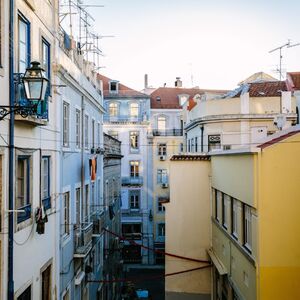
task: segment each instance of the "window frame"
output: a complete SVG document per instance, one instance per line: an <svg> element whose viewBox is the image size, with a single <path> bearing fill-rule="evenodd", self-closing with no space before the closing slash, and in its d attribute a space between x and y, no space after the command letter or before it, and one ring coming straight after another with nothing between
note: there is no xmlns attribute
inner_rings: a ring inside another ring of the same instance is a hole
<svg viewBox="0 0 300 300"><path fill-rule="evenodd" d="M75 111L75 147L78 149L82 148L81 147L81 110L78 108L76 108Z"/></svg>
<svg viewBox="0 0 300 300"><path fill-rule="evenodd" d="M157 183L160 184L168 184L168 170L166 169L157 169ZM165 180L162 179L165 178Z"/></svg>
<svg viewBox="0 0 300 300"><path fill-rule="evenodd" d="M18 30L18 41L17 68L18 73L25 73L26 68L30 66L31 56L31 24L29 20L19 11L18 12L18 22L17 26ZM25 47L26 53L25 70L21 70L20 67L20 22L22 22L26 27L26 33L25 31L26 37L26 42Z"/></svg>
<svg viewBox="0 0 300 300"><path fill-rule="evenodd" d="M70 105L68 102L64 101L63 102L63 127L62 134L63 132L63 147L67 148L70 147Z"/></svg>
<svg viewBox="0 0 300 300"><path fill-rule="evenodd" d="M232 197L231 198L231 234L237 241L238 239L238 200Z"/></svg>
<svg viewBox="0 0 300 300"><path fill-rule="evenodd" d="M157 155L160 156L166 156L167 154L167 143L159 143L158 146Z"/></svg>
<svg viewBox="0 0 300 300"><path fill-rule="evenodd" d="M51 156L47 156L49 155L45 156L42 156L42 176L43 180L41 185L42 201L43 205L46 210L51 208ZM48 188L47 195L46 198L44 194L45 188L45 183L44 179L45 175L44 163L45 159L47 162L47 186Z"/></svg>
<svg viewBox="0 0 300 300"><path fill-rule="evenodd" d="M133 153L139 152L140 146L140 138L139 140L140 135L139 131L131 131L129 132L130 148L130 152ZM133 141L133 137L135 137L135 141ZM135 144L137 144L133 146L135 147L132 147L134 143Z"/></svg>
<svg viewBox="0 0 300 300"><path fill-rule="evenodd" d="M70 191L67 191L63 193L63 237L69 236L70 234Z"/></svg>
<svg viewBox="0 0 300 300"><path fill-rule="evenodd" d="M165 223L158 223L157 226L157 236L160 238L164 238L166 235L166 228ZM163 228L162 232L160 231L160 227ZM159 234L162 233L164 234Z"/></svg>
<svg viewBox="0 0 300 300"><path fill-rule="evenodd" d="M129 102L129 114L131 118L138 118L139 114L139 107L140 109L139 103L135 102L131 102L130 104ZM134 106L136 107L133 107Z"/></svg>
<svg viewBox="0 0 300 300"><path fill-rule="evenodd" d="M141 207L140 206L141 203L140 198L140 190L129 190L129 209L132 210L136 211L140 210Z"/></svg>
<svg viewBox="0 0 300 300"><path fill-rule="evenodd" d="M17 224L19 224L31 218L31 216L32 204L30 194L31 196L31 156L27 155L18 155L17 157L16 172L16 178L17 182L16 186L15 203L15 209L24 209L25 212L19 213L17 216ZM26 161L26 165L24 167L24 176L23 174L24 186L20 189L24 190L23 194L24 194L23 198L25 199L21 200L20 201L19 190L20 186L19 185L19 178L23 178L19 176L19 161Z"/></svg>
<svg viewBox="0 0 300 300"><path fill-rule="evenodd" d="M227 209L228 201L226 200L227 196L225 193L222 193L221 199L222 211L222 224L223 228L228 229L228 211Z"/></svg>
<svg viewBox="0 0 300 300"><path fill-rule="evenodd" d="M252 216L251 207L246 204L243 204L243 245L246 250L250 253L252 252Z"/></svg>
<svg viewBox="0 0 300 300"><path fill-rule="evenodd" d="M129 162L130 170L130 178L139 178L140 176L140 161L136 160L132 160Z"/></svg>
<svg viewBox="0 0 300 300"><path fill-rule="evenodd" d="M89 116L90 115L86 114L84 116L84 149L87 150L89 149L89 125L88 127L89 123Z"/></svg>

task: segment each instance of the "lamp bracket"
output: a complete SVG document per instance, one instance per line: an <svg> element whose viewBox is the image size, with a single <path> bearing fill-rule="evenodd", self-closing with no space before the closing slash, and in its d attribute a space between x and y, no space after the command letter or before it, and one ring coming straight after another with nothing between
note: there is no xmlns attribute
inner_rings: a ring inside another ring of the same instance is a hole
<svg viewBox="0 0 300 300"><path fill-rule="evenodd" d="M12 113L21 115L24 119L25 118L36 113L38 104L33 104L35 105L27 106L22 106L18 105L14 106L0 106L0 121L2 120L8 115Z"/></svg>

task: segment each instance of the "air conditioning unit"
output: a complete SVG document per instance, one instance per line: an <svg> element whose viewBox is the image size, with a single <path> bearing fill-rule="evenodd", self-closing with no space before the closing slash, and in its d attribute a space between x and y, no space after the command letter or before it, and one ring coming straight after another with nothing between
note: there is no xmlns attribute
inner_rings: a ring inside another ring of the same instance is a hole
<svg viewBox="0 0 300 300"><path fill-rule="evenodd" d="M168 183L162 183L162 188L168 188Z"/></svg>
<svg viewBox="0 0 300 300"><path fill-rule="evenodd" d="M161 155L163 156L160 156L160 161L165 161L166 160L166 156L165 155Z"/></svg>

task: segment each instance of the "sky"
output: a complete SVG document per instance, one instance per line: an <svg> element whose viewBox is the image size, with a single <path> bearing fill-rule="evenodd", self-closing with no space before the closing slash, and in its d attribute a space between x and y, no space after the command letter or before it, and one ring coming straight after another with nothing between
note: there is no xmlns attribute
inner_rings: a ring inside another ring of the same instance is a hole
<svg viewBox="0 0 300 300"><path fill-rule="evenodd" d="M279 74L275 72L279 65L279 52L268 53L273 49L286 43L290 39L292 44L300 43L300 1L293 0L193 0L82 0L86 4L105 5L100 8L89 8L89 12L95 17L94 30L102 35L111 35L115 37L101 39L101 48L104 55L101 59L101 73L139 91L144 88L144 74L148 74L150 86L157 87L165 85L174 87L175 77L181 77L184 87L198 86L209 89L234 89L239 82L256 72L263 71L277 78ZM283 50L283 68L287 71L300 71L300 46Z"/></svg>

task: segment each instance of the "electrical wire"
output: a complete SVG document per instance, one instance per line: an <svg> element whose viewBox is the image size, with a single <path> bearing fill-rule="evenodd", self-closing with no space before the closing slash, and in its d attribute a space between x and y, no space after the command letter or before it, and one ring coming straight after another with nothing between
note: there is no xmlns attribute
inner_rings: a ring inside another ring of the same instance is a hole
<svg viewBox="0 0 300 300"><path fill-rule="evenodd" d="M125 283L126 282L130 283L134 281L135 283L147 280L147 281L152 280L159 279L171 276L173 276L186 273L204 269L212 267L212 264L207 264L209 265L206 265L195 268L179 271L171 273L164 274L160 275L151 276L143 278L141 276L137 277L129 278L124 278L109 280L87 280L87 282L92 283L112 283L121 282Z"/></svg>

